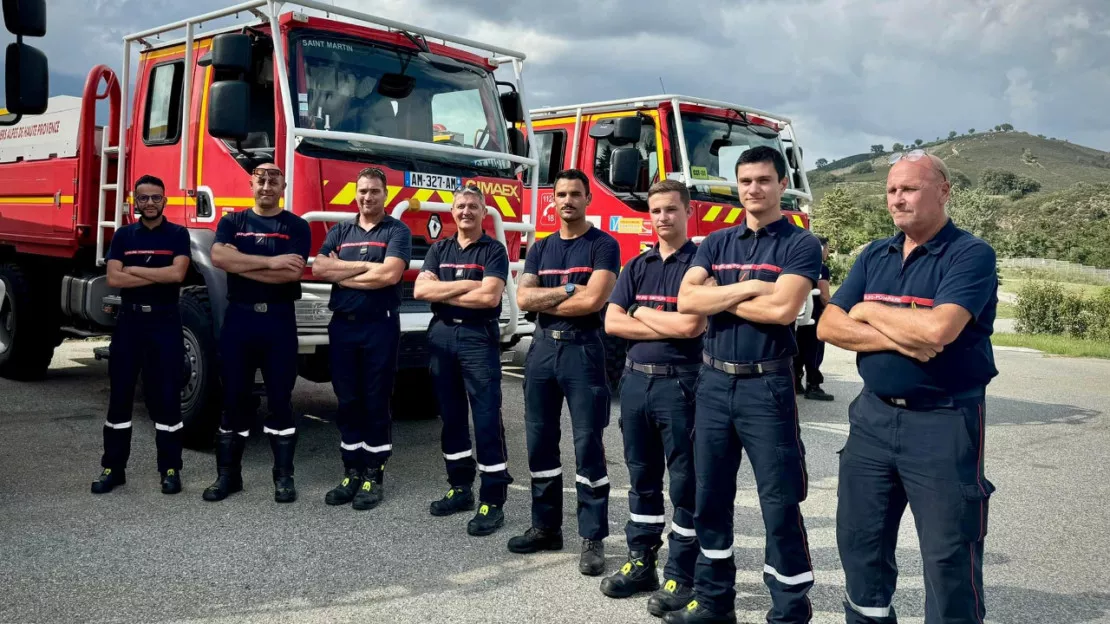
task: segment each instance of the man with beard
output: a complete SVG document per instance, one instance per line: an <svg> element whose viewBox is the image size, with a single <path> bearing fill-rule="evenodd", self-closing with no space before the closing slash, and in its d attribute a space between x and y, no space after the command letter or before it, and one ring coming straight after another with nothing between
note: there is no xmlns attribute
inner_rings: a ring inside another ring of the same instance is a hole
<svg viewBox="0 0 1110 624"><path fill-rule="evenodd" d="M179 286L184 280L191 260L190 241L187 229L162 217L166 203L164 183L159 179L146 174L135 183L134 200L140 214L140 221L122 228L114 234L107 257L107 280L110 287L121 289L121 302L116 327L109 349L110 398L107 418L103 429L104 449L101 476L90 486L93 494L105 493L126 482L125 471L130 452L135 385L141 371L146 405L156 429L157 463L164 495L181 492L180 474L182 459L180 396L184 358L181 320L178 306Z"/></svg>
<svg viewBox="0 0 1110 624"><path fill-rule="evenodd" d="M813 615L807 594L815 581L800 504L807 496L807 477L794 393L793 358L797 352L793 324L820 275L821 246L813 234L790 223L781 212L781 197L789 182L785 159L778 150L763 145L743 152L736 162L737 191L744 208L744 223L711 233L701 244L677 296L679 313L709 315L696 398L694 452L697 480L695 528L701 551L696 566L694 599L684 609L666 614L667 624L735 623L734 500L742 450L751 462L766 531L765 561L762 572L773 602L766 621L773 624L803 624Z"/></svg>
<svg viewBox="0 0 1110 624"><path fill-rule="evenodd" d="M516 554L562 549L562 469L559 448L562 405L565 397L570 411L576 460L577 514L579 535L583 538L579 566L581 574L595 576L604 572L604 539L608 534L609 483L602 434L609 421L610 395L605 367L606 357L601 335L601 311L612 291L621 266L618 242L586 220L586 210L591 200L588 177L576 168L560 172L554 178L554 202L561 218L560 231L535 243L528 252L517 298L520 309L538 313L538 324L526 362L524 387L528 454L532 481L532 526L522 535L511 538L507 548Z"/></svg>
<svg viewBox="0 0 1110 624"><path fill-rule="evenodd" d="M255 370L262 369L270 412L262 430L269 438L274 458L273 474L275 502L288 503L296 500L293 460L297 437L290 396L297 377L297 333L294 303L301 295L301 280L311 244L308 222L278 205L286 186L282 171L273 163L262 163L252 171L251 184L255 205L250 209L226 214L219 223L211 253L213 265L227 272L228 305L220 334L224 396L223 417L216 439L217 480L203 492L203 499L216 502L242 489L241 459L253 420L251 401Z"/></svg>
<svg viewBox="0 0 1110 624"><path fill-rule="evenodd" d="M354 510L368 510L378 505L383 497L384 467L392 452L390 401L395 378L400 336L401 277L409 265L412 245L410 229L402 222L385 213L386 175L378 168L366 168L359 172L356 182L357 217L331 227L313 263L313 276L335 283L328 304L333 313L329 326L329 348L333 387L338 400L337 424L341 434L341 453L345 474L340 484L326 494L325 502L330 505L352 504Z"/></svg>
<svg viewBox="0 0 1110 624"><path fill-rule="evenodd" d="M432 244L414 286L414 298L432 302L433 319L428 330L431 374L443 421L441 442L450 488L443 498L430 504L430 514L441 517L475 508L472 486L476 471L481 474L478 511L467 527L468 534L476 536L490 535L503 525L508 485L513 481L507 469L507 454L501 408L500 326L501 300L508 274L509 263L506 247L483 232L482 226L487 210L482 190L476 186L465 186L454 193L451 213L457 227L457 235ZM467 415L468 398L473 414L477 462L474 458Z"/></svg>

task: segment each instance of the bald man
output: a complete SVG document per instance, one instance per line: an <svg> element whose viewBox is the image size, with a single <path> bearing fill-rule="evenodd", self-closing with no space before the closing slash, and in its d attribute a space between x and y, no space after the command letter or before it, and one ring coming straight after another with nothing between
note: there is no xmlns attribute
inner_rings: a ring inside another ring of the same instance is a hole
<svg viewBox="0 0 1110 624"><path fill-rule="evenodd" d="M862 253L819 320L818 339L858 353L857 366L865 386L849 408L850 434L840 456L837 526L838 549L846 575L845 620L851 624L897 622L892 600L897 576L895 552L900 520L908 503L915 518L924 568L926 624L983 623L985 616L982 564L990 495L996 488L984 475L985 386L997 375L990 339L997 306L995 252L986 242L955 226L944 210L951 187L948 169L940 158L918 150L894 156L887 180L887 206L899 235L872 242Z"/></svg>

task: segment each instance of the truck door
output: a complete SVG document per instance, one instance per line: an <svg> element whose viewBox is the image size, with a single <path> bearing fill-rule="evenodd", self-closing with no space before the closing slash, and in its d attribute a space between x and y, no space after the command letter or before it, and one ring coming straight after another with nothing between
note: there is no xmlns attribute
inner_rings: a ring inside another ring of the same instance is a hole
<svg viewBox="0 0 1110 624"><path fill-rule="evenodd" d="M591 172L592 194L594 199L587 213L599 221L594 224L615 237L621 248L622 265L655 241L647 211L646 195L651 184L660 180L659 133L657 118L653 111L641 115L642 121L640 139L634 144L615 145L608 138L596 139L587 135L582 168ZM633 192L615 190L609 186L609 160L612 150L619 147L634 147L640 152L641 164L639 180ZM590 128L615 117L635 115L637 112L597 114L590 119Z"/></svg>
<svg viewBox="0 0 1110 624"><path fill-rule="evenodd" d="M539 172L537 207L538 215L537 232L551 233L559 228L559 216L547 207L553 200L553 180L555 175L567 166L566 159L568 144L568 131L562 127L545 127L535 132L535 138L539 161L539 165L535 170L527 169L523 181L527 202L531 187L533 171Z"/></svg>
<svg viewBox="0 0 1110 624"><path fill-rule="evenodd" d="M186 195L179 187L182 128L182 84L187 74L184 64L184 45L167 50L157 50L144 55L140 62L142 69L136 88L136 113L132 122L135 129L132 139L132 148L128 156L129 179L132 183L143 175L152 175L161 179L166 187L166 201L165 218L184 226ZM130 199L132 189L121 189Z"/></svg>

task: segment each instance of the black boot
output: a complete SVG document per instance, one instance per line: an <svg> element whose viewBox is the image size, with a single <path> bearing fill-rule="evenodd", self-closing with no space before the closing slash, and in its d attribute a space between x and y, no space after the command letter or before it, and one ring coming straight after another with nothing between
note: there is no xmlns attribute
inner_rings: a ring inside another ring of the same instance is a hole
<svg viewBox="0 0 1110 624"><path fill-rule="evenodd" d="M97 494L108 493L115 487L126 483L126 476L125 469L114 469L104 468L98 479L91 484L91 492Z"/></svg>
<svg viewBox="0 0 1110 624"><path fill-rule="evenodd" d="M234 432L219 432L216 437L216 455L218 476L214 483L204 490L202 498L207 501L219 501L224 499L230 494L241 491L243 487L241 471L241 461L246 439Z"/></svg>
<svg viewBox="0 0 1110 624"><path fill-rule="evenodd" d="M344 505L351 502L362 484L364 476L361 469L349 466L346 470L345 476L341 483L327 493L325 497L326 504L335 506L338 505Z"/></svg>
<svg viewBox="0 0 1110 624"><path fill-rule="evenodd" d="M482 503L476 515L468 522L467 529L468 534L472 536L487 536L492 534L504 524L504 513L501 505L497 505Z"/></svg>
<svg viewBox="0 0 1110 624"><path fill-rule="evenodd" d="M600 540L595 540L583 539L579 567L580 573L584 575L593 576L600 575L604 570L605 559L604 558L604 543Z"/></svg>
<svg viewBox="0 0 1110 624"><path fill-rule="evenodd" d="M719 614L712 611L703 606L696 599L690 601L684 608L667 613L662 620L667 624L736 624L737 620L734 609L724 614Z"/></svg>
<svg viewBox="0 0 1110 624"><path fill-rule="evenodd" d="M367 510L372 509L378 505L382 500L384 495L383 485L384 477L384 466L368 470L358 492L354 495L352 505L353 509L360 510Z"/></svg>
<svg viewBox="0 0 1110 624"><path fill-rule="evenodd" d="M647 604L647 609L653 616L663 618L668 612L676 611L685 607L694 599L694 593L692 587L679 584L674 580L667 580L661 589L654 592L649 598Z"/></svg>
<svg viewBox="0 0 1110 624"><path fill-rule="evenodd" d="M163 494L176 494L180 492L182 488L179 471L175 469L168 469L163 473L161 483L161 490Z"/></svg>
<svg viewBox="0 0 1110 624"><path fill-rule="evenodd" d="M294 483L294 456L297 434L287 436L269 435L274 458L272 473L275 488L274 501L280 503L290 503L296 501L296 491Z"/></svg>
<svg viewBox="0 0 1110 624"><path fill-rule="evenodd" d="M431 515L439 517L445 516L464 511L472 511L475 507L475 502L471 486L453 486L444 496L443 498L430 504L430 511Z"/></svg>
<svg viewBox="0 0 1110 624"><path fill-rule="evenodd" d="M522 535L511 538L508 543L508 549L512 552L520 554L534 553L543 550L561 550L563 546L563 540L561 530L557 529L547 530L531 527Z"/></svg>
<svg viewBox="0 0 1110 624"><path fill-rule="evenodd" d="M818 383L807 387L804 393L804 398L811 400L824 401L834 401L834 396L824 391Z"/></svg>
<svg viewBox="0 0 1110 624"><path fill-rule="evenodd" d="M601 592L610 598L627 598L640 592L653 591L659 588L657 573L657 547L647 550L638 550L630 551L628 561L614 574L602 580L600 587Z"/></svg>

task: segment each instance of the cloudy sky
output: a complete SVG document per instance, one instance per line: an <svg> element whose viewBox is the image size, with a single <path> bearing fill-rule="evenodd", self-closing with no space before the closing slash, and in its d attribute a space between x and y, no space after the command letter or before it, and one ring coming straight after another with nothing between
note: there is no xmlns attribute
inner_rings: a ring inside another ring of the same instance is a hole
<svg viewBox="0 0 1110 624"><path fill-rule="evenodd" d="M527 54L525 77L531 107L659 93L661 78L667 92L721 99L782 114L794 118L809 166L820 157L831 159L867 150L870 144L933 138L1008 122L1018 128L1110 151L1110 2L1103 0L667 0L377 0L333 0L337 5L372 7L383 16L519 50ZM49 0L48 37L36 42L48 52L52 71L51 94L78 93L91 64L100 63L119 68L122 35L232 4L233 0Z"/></svg>

